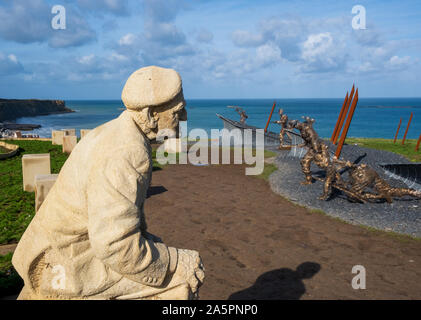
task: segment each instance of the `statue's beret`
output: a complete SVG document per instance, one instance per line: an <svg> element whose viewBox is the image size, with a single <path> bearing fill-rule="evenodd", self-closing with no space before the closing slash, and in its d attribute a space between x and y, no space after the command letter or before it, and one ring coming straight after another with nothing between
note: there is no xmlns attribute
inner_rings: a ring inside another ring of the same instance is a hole
<svg viewBox="0 0 421 320"><path fill-rule="evenodd" d="M122 100L126 108L133 110L139 110L146 107L152 107L161 105L174 99L179 94L182 92L182 83L181 78L175 70L154 66L150 66L139 69L130 75L122 91Z"/></svg>

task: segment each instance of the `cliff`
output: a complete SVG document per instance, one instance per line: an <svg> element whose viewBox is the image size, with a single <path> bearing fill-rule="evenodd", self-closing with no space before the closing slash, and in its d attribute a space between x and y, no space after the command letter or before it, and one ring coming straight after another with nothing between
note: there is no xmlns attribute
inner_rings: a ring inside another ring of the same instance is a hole
<svg viewBox="0 0 421 320"><path fill-rule="evenodd" d="M52 114L57 113L63 113L74 112L65 106L65 102L61 100L40 100L32 99L28 100L6 99L0 99L0 122L12 121L18 118L23 117L31 117L35 116Z"/></svg>

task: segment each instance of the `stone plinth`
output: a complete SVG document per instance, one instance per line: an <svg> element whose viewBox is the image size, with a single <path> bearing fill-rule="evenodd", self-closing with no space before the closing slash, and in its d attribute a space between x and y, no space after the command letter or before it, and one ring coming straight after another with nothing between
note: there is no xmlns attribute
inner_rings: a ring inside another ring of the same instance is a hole
<svg viewBox="0 0 421 320"><path fill-rule="evenodd" d="M35 189L35 175L43 175L50 174L50 154L27 154L22 156L23 187L24 191L33 192Z"/></svg>
<svg viewBox="0 0 421 320"><path fill-rule="evenodd" d="M62 132L63 130L65 136L76 136L76 129L62 129Z"/></svg>
<svg viewBox="0 0 421 320"><path fill-rule="evenodd" d="M63 138L65 133L66 132L62 131L53 130L52 133L52 144L55 145L63 145Z"/></svg>
<svg viewBox="0 0 421 320"><path fill-rule="evenodd" d="M35 178L35 212L37 212L46 198L48 194L55 182L58 176L58 174L50 174L46 175L36 175Z"/></svg>
<svg viewBox="0 0 421 320"><path fill-rule="evenodd" d="M80 135L81 139L92 130L88 129L81 129L80 131Z"/></svg>
<svg viewBox="0 0 421 320"><path fill-rule="evenodd" d="M181 144L181 140L178 138L168 138L168 139L164 141L164 148L165 152L172 153L187 152L187 143Z"/></svg>
<svg viewBox="0 0 421 320"><path fill-rule="evenodd" d="M70 154L76 145L77 143L77 137L74 135L65 135L63 138L63 143L62 152Z"/></svg>

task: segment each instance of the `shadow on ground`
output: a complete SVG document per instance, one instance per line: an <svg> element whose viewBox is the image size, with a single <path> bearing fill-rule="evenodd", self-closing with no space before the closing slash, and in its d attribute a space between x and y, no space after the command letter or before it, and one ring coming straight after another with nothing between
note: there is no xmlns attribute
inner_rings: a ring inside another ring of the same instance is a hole
<svg viewBox="0 0 421 320"><path fill-rule="evenodd" d="M147 198L151 197L151 196L163 193L167 191L168 191L165 187L161 186L150 186L147 192Z"/></svg>
<svg viewBox="0 0 421 320"><path fill-rule="evenodd" d="M304 262L298 266L296 270L294 270L287 268L276 269L265 273L258 277L255 283L249 288L236 292L229 296L228 300L298 300L307 291L302 279L308 279L313 277L321 268L320 264L312 262Z"/></svg>

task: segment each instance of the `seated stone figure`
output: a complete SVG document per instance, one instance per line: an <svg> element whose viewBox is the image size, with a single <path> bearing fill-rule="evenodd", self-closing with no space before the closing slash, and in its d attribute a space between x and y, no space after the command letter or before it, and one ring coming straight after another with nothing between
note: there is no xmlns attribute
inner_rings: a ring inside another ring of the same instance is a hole
<svg viewBox="0 0 421 320"><path fill-rule="evenodd" d="M137 70L128 78L122 93L122 99L127 109L118 118L98 127L78 143L61 170L56 182L18 244L12 262L25 284L18 299L186 299L197 298L198 289L204 278L204 269L197 251L168 247L156 237L148 233L143 210L147 190L150 184L152 167L150 139L154 139L160 129L176 129L179 121L187 119L180 75L174 70L152 66Z"/></svg>

